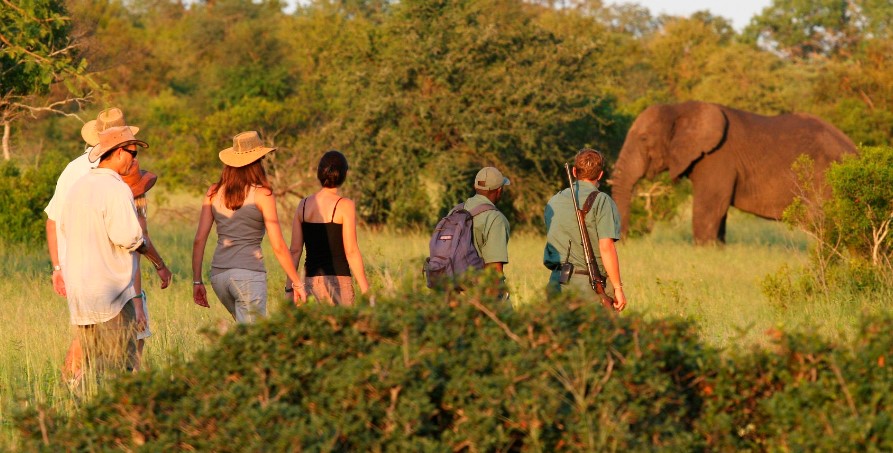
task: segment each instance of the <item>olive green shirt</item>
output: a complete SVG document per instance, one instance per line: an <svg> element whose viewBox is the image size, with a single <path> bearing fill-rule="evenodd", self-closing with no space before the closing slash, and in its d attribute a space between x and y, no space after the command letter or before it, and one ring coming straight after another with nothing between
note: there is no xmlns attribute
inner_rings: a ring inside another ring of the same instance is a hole
<svg viewBox="0 0 893 453"><path fill-rule="evenodd" d="M510 233L509 223L506 217L499 211L495 209L481 213L473 218L473 228L474 246L485 263L509 263L507 245ZM469 210L484 204L494 205L488 198L480 194L476 194L464 202L464 209Z"/></svg>
<svg viewBox="0 0 893 453"><path fill-rule="evenodd" d="M544 253L544 266L553 270L567 260L578 270L586 270L586 262L570 189L564 189L552 197L545 208L544 219L547 232L547 242ZM616 204L607 194L599 193L585 219L587 228L600 273L606 275L598 244L599 239L610 238L620 240L620 217ZM579 209L581 209L590 193L597 190L597 185L584 181L576 182Z"/></svg>

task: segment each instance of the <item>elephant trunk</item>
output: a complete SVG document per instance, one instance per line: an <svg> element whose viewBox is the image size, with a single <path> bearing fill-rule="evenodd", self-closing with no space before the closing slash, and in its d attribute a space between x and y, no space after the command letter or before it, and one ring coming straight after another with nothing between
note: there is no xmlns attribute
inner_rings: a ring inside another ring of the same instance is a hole
<svg viewBox="0 0 893 453"><path fill-rule="evenodd" d="M633 194L633 188L638 181L643 177L646 171L646 163L642 156L630 151L629 151L625 145L620 154L611 179L612 192L612 197L617 205L621 220L621 234L624 238L629 231L630 219L630 210Z"/></svg>

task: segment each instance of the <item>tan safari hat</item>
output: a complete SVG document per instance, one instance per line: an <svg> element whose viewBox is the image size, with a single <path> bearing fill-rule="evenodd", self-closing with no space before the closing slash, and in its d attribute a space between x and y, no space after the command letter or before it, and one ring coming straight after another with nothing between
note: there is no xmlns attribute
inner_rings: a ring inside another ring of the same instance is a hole
<svg viewBox="0 0 893 453"><path fill-rule="evenodd" d="M494 167L485 167L476 174L474 185L475 189L488 190L494 190L510 184L510 180L503 175L499 170Z"/></svg>
<svg viewBox="0 0 893 453"><path fill-rule="evenodd" d="M125 126L108 128L99 134L99 143L90 150L88 156L89 162L94 162L107 152L114 149L130 144L136 144L142 147L148 147L147 143L143 141L135 139L132 128Z"/></svg>
<svg viewBox="0 0 893 453"><path fill-rule="evenodd" d="M233 139L233 146L224 150L219 153L220 160L225 164L232 167L243 167L257 160L268 153L276 150L278 148L265 147L257 131L248 131L237 134Z"/></svg>
<svg viewBox="0 0 893 453"><path fill-rule="evenodd" d="M99 141L99 133L111 127L118 127L126 125L123 113L119 108L114 107L101 111L96 119L85 123L81 131L82 137L89 146L95 146ZM138 134L139 128L134 126L129 126L133 135Z"/></svg>
<svg viewBox="0 0 893 453"><path fill-rule="evenodd" d="M122 177L123 181L131 188L134 198L138 197L144 194L154 186L157 179L157 175L151 172L139 169L139 160L133 162L130 173Z"/></svg>

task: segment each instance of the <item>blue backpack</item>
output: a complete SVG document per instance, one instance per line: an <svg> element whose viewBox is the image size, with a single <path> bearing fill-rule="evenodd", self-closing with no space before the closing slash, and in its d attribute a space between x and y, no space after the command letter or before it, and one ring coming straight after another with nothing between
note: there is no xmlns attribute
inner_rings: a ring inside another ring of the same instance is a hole
<svg viewBox="0 0 893 453"><path fill-rule="evenodd" d="M429 243L430 256L426 258L423 270L429 288L452 286L457 287L456 277L460 276L470 268L477 269L483 269L484 262L475 248L473 236L473 218L481 213L497 209L489 204L484 204L470 210L464 209L464 203L460 203L438 222Z"/></svg>

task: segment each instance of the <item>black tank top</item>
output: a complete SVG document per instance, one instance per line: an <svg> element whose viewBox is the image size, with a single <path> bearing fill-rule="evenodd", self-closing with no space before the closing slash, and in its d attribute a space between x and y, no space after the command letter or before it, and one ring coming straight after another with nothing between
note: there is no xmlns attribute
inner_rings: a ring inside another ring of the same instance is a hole
<svg viewBox="0 0 893 453"><path fill-rule="evenodd" d="M343 225L334 223L334 215L341 197L334 206L330 222L324 223L303 222L307 202L303 203L301 225L306 249L305 270L305 275L309 277L330 275L341 276L351 276L350 270L344 249L343 238Z"/></svg>

